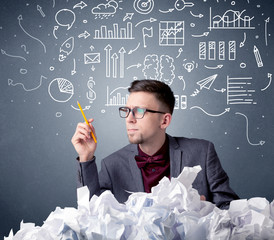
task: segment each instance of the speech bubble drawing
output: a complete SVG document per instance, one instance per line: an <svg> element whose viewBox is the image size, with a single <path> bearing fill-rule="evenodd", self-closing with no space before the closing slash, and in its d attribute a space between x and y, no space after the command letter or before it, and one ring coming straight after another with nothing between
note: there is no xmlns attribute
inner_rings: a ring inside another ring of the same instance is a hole
<svg viewBox="0 0 274 240"><path fill-rule="evenodd" d="M68 9L60 9L55 15L55 21L61 26L67 27L67 30L69 30L73 25L76 19L75 13L72 11Z"/></svg>

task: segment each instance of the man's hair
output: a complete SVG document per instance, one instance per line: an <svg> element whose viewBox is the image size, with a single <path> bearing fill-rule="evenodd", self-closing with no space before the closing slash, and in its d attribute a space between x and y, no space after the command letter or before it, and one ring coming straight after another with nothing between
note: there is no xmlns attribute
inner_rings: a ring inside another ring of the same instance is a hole
<svg viewBox="0 0 274 240"><path fill-rule="evenodd" d="M156 98L158 100L162 103L163 103L165 107L167 107L168 110L172 115L175 103L175 98L173 93L170 87L166 84L160 81L156 80L136 80L131 83L131 85L128 90L130 93L135 92L143 92L152 93Z"/></svg>

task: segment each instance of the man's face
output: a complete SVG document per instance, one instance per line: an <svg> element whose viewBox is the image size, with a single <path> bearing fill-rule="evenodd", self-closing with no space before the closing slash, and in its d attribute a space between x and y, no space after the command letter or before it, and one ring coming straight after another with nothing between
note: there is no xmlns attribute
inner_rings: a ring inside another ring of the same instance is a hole
<svg viewBox="0 0 274 240"><path fill-rule="evenodd" d="M129 115L126 119L126 124L127 132L130 143L139 144L145 144L159 140L159 136L163 133L163 129L161 129L161 123L165 114L157 113L146 112L143 118L139 119L135 119L131 111ZM129 97L126 106L132 109L132 108L137 107L144 108L157 111L163 111L163 106L162 109L160 103L153 94L145 92L132 92Z"/></svg>

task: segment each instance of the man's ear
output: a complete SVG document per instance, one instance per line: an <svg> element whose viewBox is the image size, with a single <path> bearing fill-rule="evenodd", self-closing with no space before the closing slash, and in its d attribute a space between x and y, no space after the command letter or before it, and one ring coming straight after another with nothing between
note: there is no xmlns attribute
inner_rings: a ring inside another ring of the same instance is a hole
<svg viewBox="0 0 274 240"><path fill-rule="evenodd" d="M162 123L161 126L164 130L165 129L169 126L171 122L172 116L170 113L165 113L162 119Z"/></svg>

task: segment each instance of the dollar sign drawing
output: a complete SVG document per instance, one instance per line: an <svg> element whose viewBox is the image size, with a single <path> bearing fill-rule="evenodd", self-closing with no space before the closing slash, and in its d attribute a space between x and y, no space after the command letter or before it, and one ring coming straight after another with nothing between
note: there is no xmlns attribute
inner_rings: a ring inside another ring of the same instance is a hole
<svg viewBox="0 0 274 240"><path fill-rule="evenodd" d="M96 93L93 89L93 88L95 84L94 80L93 82L93 77L90 77L88 83L87 81L87 86L89 89L89 90L86 94L86 95L90 102L91 104L96 98Z"/></svg>

